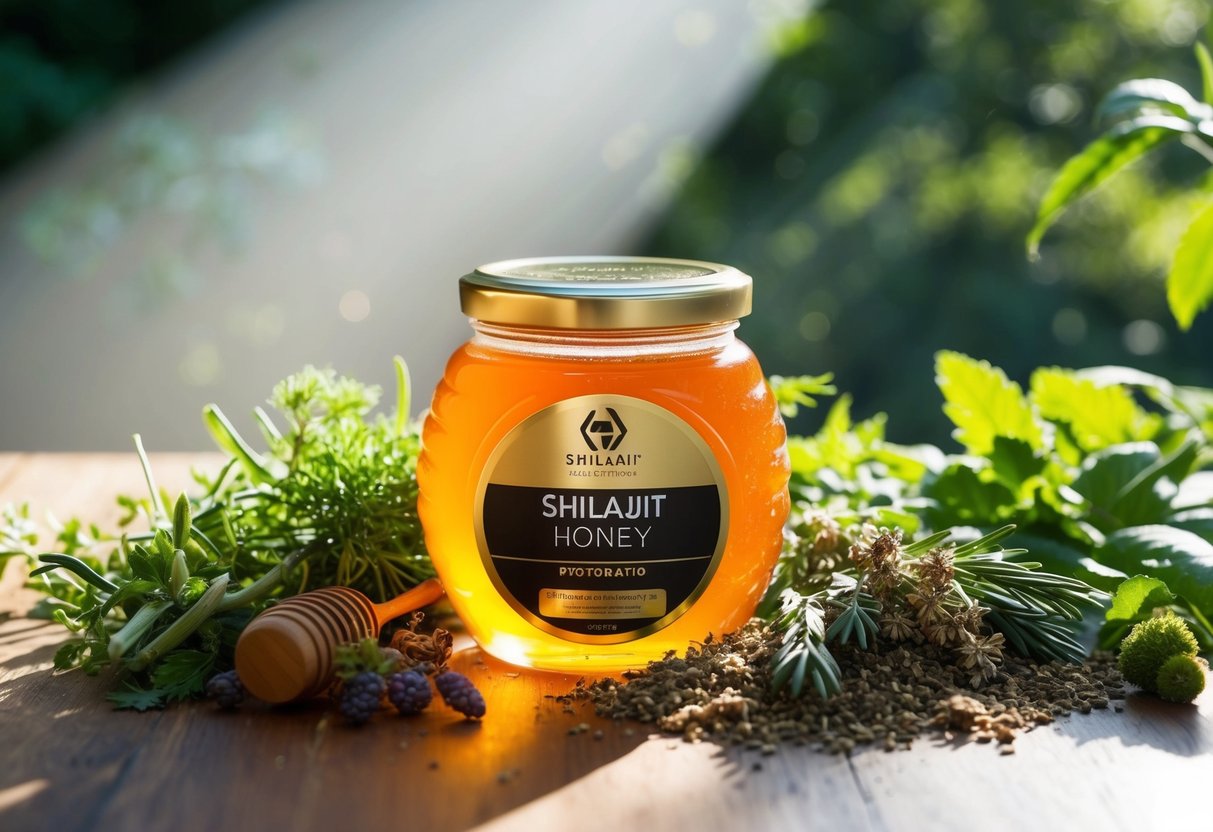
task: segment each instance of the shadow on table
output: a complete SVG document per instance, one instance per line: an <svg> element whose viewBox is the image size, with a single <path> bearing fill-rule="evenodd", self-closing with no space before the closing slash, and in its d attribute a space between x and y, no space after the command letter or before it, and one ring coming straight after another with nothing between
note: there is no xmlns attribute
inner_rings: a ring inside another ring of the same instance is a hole
<svg viewBox="0 0 1213 832"><path fill-rule="evenodd" d="M393 817L407 817L410 826L433 832L469 828L535 800L628 754L647 740L647 730L596 717L588 703L567 698L578 677L521 670L486 657L474 648L456 653L451 666L471 677L485 695L489 709L483 721L469 721L437 700L418 718L383 713L361 728L346 726L324 699L280 708L250 702L235 712L222 712L209 702L183 703L153 713L115 712L104 696L115 680L76 673L54 674L46 670L63 632L31 637L20 626L2 654L6 678L0 685L0 829L173 828L264 828L280 824L292 829L372 828ZM15 620L0 628L0 640L8 639ZM31 649L17 647L27 637Z"/></svg>

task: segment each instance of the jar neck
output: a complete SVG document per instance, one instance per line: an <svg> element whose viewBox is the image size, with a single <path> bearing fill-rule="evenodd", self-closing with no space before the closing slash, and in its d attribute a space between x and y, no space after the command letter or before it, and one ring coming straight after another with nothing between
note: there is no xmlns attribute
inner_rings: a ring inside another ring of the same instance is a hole
<svg viewBox="0 0 1213 832"><path fill-rule="evenodd" d="M474 334L471 344L488 349L525 354L570 357L605 357L672 356L711 352L725 348L735 340L734 332L738 326L737 320L691 326L655 329L617 330L566 330L531 328L498 324L470 319Z"/></svg>

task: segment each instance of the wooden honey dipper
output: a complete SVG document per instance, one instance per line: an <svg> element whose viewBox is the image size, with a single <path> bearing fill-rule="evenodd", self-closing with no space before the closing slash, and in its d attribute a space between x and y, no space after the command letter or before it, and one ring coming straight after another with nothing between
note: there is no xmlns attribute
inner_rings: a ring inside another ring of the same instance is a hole
<svg viewBox="0 0 1213 832"><path fill-rule="evenodd" d="M429 579L386 603L376 605L364 594L351 588L338 586L322 588L288 598L263 612L248 624L238 640L235 655L236 670L244 687L252 694L265 702L277 704L316 696L328 688L334 677L334 653L338 646L370 637L377 637L384 623L434 602L443 597L444 591L438 579Z"/></svg>

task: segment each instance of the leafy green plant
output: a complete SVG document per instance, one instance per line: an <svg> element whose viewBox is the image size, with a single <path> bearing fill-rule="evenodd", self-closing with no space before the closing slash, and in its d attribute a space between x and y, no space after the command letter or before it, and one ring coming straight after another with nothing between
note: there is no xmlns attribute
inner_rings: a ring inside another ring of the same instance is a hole
<svg viewBox="0 0 1213 832"><path fill-rule="evenodd" d="M828 643L853 641L863 648L875 639L926 634L913 602L905 606L922 557L956 539L943 606L951 619L970 605L981 608L983 626L970 634L999 633L1011 649L1032 657L1074 659L1083 652L1077 630L1082 618L1099 627L1099 645L1112 648L1131 626L1162 606L1184 617L1206 650L1213 647L1213 473L1213 391L1174 385L1165 379L1126 368L1102 367L1076 371L1049 366L1035 370L1026 390L989 363L947 350L936 355L936 380L962 452L951 454L931 445L906 446L886 441L884 414L853 422L848 396L838 398L814 436L789 438L794 508L785 549L771 591L759 612L786 634L775 660L775 683L798 693L812 686L825 696L835 688ZM871 529L882 526L916 540L901 546L883 595L872 586ZM1097 602L1116 591L1105 616L1096 616Z"/></svg>
<svg viewBox="0 0 1213 832"><path fill-rule="evenodd" d="M28 584L45 595L33 614L57 620L75 634L55 655L56 668L80 667L91 674L112 663L121 667L122 687L110 695L119 707L147 708L199 694L210 672L230 665L235 641L248 619L275 595L335 584L353 586L383 601L433 575L417 518L415 468L420 439L408 418L409 384L406 366L398 359L396 412L372 416L381 391L328 371L308 367L277 385L270 400L285 426L258 407L255 413L267 451L255 451L214 404L205 408L204 423L228 459L215 477L195 474L203 494L171 500L158 486L139 437L134 438L149 488L145 497L121 496L117 499L126 512L119 534L109 535L71 520L56 532L57 552L41 554L27 507L7 507L0 521L0 559L22 554L36 563ZM148 531L134 531L137 521L147 524Z"/></svg>
<svg viewBox="0 0 1213 832"><path fill-rule="evenodd" d="M1108 130L1071 159L1061 169L1042 198L1034 226L1026 237L1030 255L1035 256L1043 234L1069 207L1137 159L1176 140L1213 164L1213 61L1205 45L1198 43L1195 48L1203 80L1203 102L1172 81L1154 78L1138 79L1120 84L1105 97L1098 110L1099 117L1112 122ZM1180 329L1189 330L1195 317L1213 300L1213 202L1206 203L1196 214L1176 249L1167 280L1167 301Z"/></svg>

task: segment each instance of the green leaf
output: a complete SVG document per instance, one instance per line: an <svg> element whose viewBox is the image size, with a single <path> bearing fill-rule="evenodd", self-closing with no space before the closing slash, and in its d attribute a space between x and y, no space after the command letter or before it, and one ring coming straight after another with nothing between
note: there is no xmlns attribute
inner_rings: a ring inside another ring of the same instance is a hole
<svg viewBox="0 0 1213 832"><path fill-rule="evenodd" d="M1213 104L1213 62L1208 49L1204 44L1198 41L1195 45L1195 51L1198 63L1201 71L1203 100L1209 104Z"/></svg>
<svg viewBox="0 0 1213 832"><path fill-rule="evenodd" d="M1145 525L1123 529L1111 534L1097 553L1099 561L1129 573L1144 571L1165 582L1172 592L1183 597L1193 604L1207 616L1213 612L1213 545L1191 532L1164 525Z"/></svg>
<svg viewBox="0 0 1213 832"><path fill-rule="evenodd" d="M811 480L821 469L829 469L848 479L853 477L856 465L867 456L871 441L877 442L883 431L868 431L869 442L865 443L856 426L854 431L850 413L851 397L843 394L830 408L820 429L813 437L793 437L789 442L788 449L793 473L806 480Z"/></svg>
<svg viewBox="0 0 1213 832"><path fill-rule="evenodd" d="M1166 142L1195 131L1193 124L1183 118L1159 115L1143 115L1132 120L1118 124L1066 162L1052 182L1041 201L1036 221L1027 238L1029 254L1035 257L1041 239L1047 230L1071 204L1091 192L1118 171L1145 154Z"/></svg>
<svg viewBox="0 0 1213 832"><path fill-rule="evenodd" d="M1177 247L1167 280L1167 297L1170 308L1181 330L1188 330L1197 314L1204 310L1213 298L1213 203L1209 203L1199 212L1182 236Z"/></svg>
<svg viewBox="0 0 1213 832"><path fill-rule="evenodd" d="M1198 471L1183 479L1180 485L1179 492L1173 502L1174 509L1183 509L1213 507L1213 471Z"/></svg>
<svg viewBox="0 0 1213 832"><path fill-rule="evenodd" d="M403 357L396 355L393 359L396 374L397 388L397 396L395 416L395 430L397 436L404 436L407 432L411 399L411 380L407 365Z"/></svg>
<svg viewBox="0 0 1213 832"><path fill-rule="evenodd" d="M63 567L77 575L90 584L106 592L113 592L117 589L117 585L98 573L82 560L70 555L59 553L47 553L39 556L39 562L58 567Z"/></svg>
<svg viewBox="0 0 1213 832"><path fill-rule="evenodd" d="M166 704L162 692L154 689L147 690L128 685L121 689L110 692L106 698L115 705L117 710L130 709L142 712L154 708L162 708Z"/></svg>
<svg viewBox="0 0 1213 832"><path fill-rule="evenodd" d="M193 650L178 650L168 654L156 665L152 675L152 682L166 701L175 701L191 697L202 693L215 662L215 653Z"/></svg>
<svg viewBox="0 0 1213 832"><path fill-rule="evenodd" d="M1213 508L1196 508L1178 512L1170 517L1167 522L1169 526L1187 531L1197 535L1208 542L1213 543Z"/></svg>
<svg viewBox="0 0 1213 832"><path fill-rule="evenodd" d="M1104 118L1149 108L1160 110L1185 118L1193 114L1200 115L1201 105L1182 86L1166 79L1146 78L1131 80L1120 84L1107 94L1097 109L1097 118Z"/></svg>
<svg viewBox="0 0 1213 832"><path fill-rule="evenodd" d="M1090 548L1084 545L1080 548L1072 544L1030 532L1018 532L1009 540L1009 544L1026 549L1031 559L1042 563L1042 567L1050 572L1079 579L1101 590L1110 592L1126 578L1125 573L1100 563L1090 556Z"/></svg>
<svg viewBox="0 0 1213 832"><path fill-rule="evenodd" d="M931 527L939 528L956 525L978 525L985 526L1013 519L1015 515L1016 495L1000 482L983 480L971 466L962 462L955 462L938 475L928 477L924 483L923 495L935 503L928 512Z"/></svg>
<svg viewBox="0 0 1213 832"><path fill-rule="evenodd" d="M991 366L988 361L974 359L956 352L941 351L936 354L936 381L945 399L944 411L957 427L952 436L970 452L983 455L992 452L995 436L1024 440L1032 450L1041 450L1044 444L1041 427L1018 384L1009 381L1001 369Z"/></svg>
<svg viewBox="0 0 1213 832"><path fill-rule="evenodd" d="M63 670L75 667L87 649L87 645L85 641L77 639L72 639L61 645L57 650L53 659L54 669Z"/></svg>
<svg viewBox="0 0 1213 832"><path fill-rule="evenodd" d="M1084 462L1080 474L1072 484L1072 489L1089 501L1088 520L1097 528L1104 531L1165 521L1171 510L1171 502L1178 490L1174 483L1161 481L1165 471L1164 460L1158 447L1153 442L1139 442L1112 446L1089 456Z"/></svg>
<svg viewBox="0 0 1213 832"><path fill-rule="evenodd" d="M159 585L163 583L163 578L153 557L144 546L137 544L132 548L127 557L129 567L135 577L147 581L153 582Z"/></svg>
<svg viewBox="0 0 1213 832"><path fill-rule="evenodd" d="M282 473L274 469L274 465L252 449L239 434L217 405L209 404L203 409L203 423L219 448L233 458L239 459L247 476L255 483L271 483Z"/></svg>
<svg viewBox="0 0 1213 832"><path fill-rule="evenodd" d="M799 406L816 407L818 396L831 396L837 393L837 388L832 384L833 374L827 373L820 375L804 375L792 377L786 377L775 375L769 377L768 382L781 414L787 418L793 418L799 413Z"/></svg>
<svg viewBox="0 0 1213 832"><path fill-rule="evenodd" d="M1165 582L1157 578L1139 574L1127 579L1119 585L1113 597L1111 606L1106 615L1106 620L1111 621L1123 620L1128 621L1136 620L1148 614L1155 607L1167 605L1174 599Z"/></svg>
<svg viewBox="0 0 1213 832"><path fill-rule="evenodd" d="M1102 384L1088 378L1081 378L1071 371L1056 367L1039 368L1031 375L1030 398L1042 417L1048 420L1067 424L1075 441L1086 451L1096 451L1111 445L1152 437L1160 422L1159 418L1142 410L1134 401L1131 393L1120 384Z"/></svg>
<svg viewBox="0 0 1213 832"><path fill-rule="evenodd" d="M1042 456L1038 456L1026 442L997 435L994 440L992 452L989 457L995 477L1019 498L1026 498L1031 492L1037 479L1044 471L1048 461Z"/></svg>

